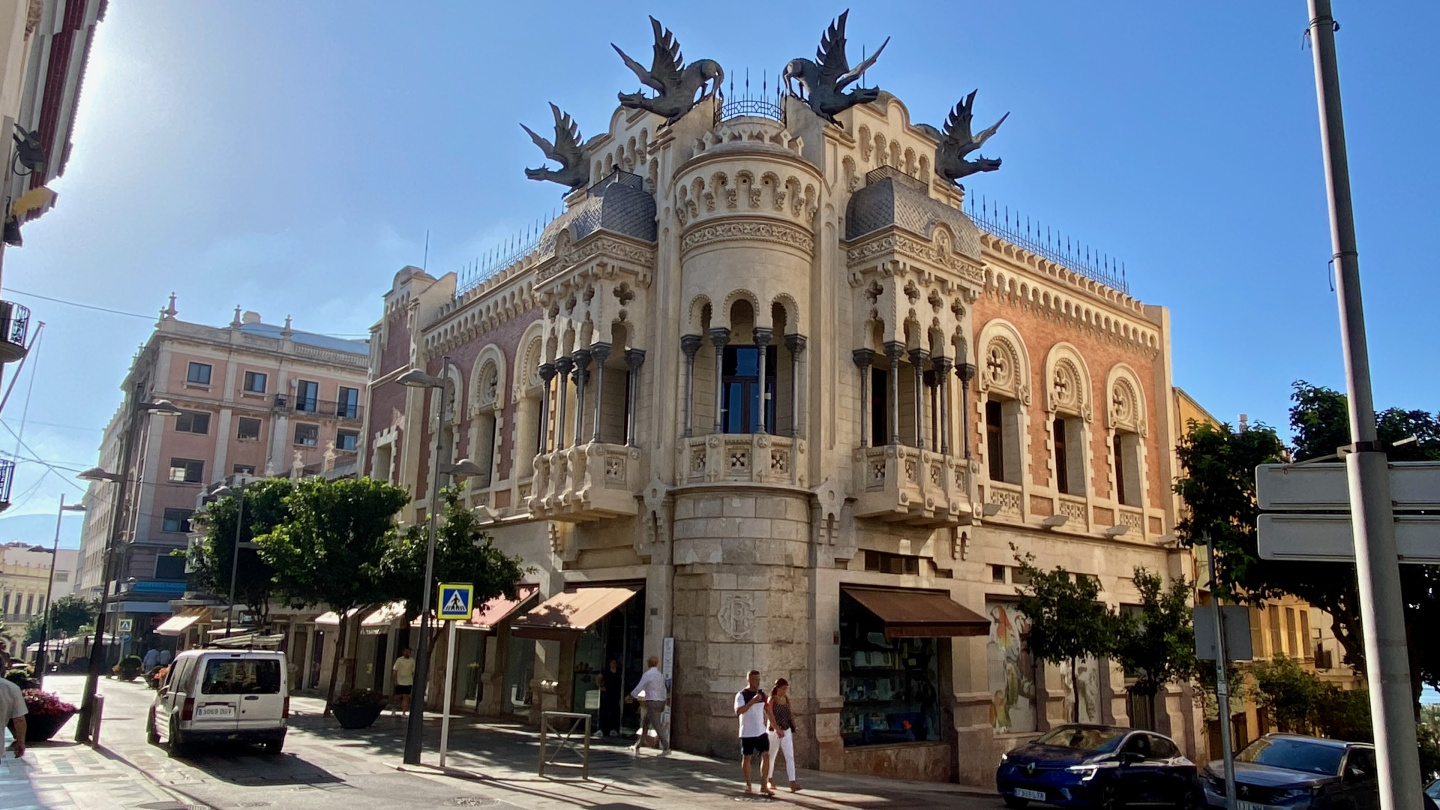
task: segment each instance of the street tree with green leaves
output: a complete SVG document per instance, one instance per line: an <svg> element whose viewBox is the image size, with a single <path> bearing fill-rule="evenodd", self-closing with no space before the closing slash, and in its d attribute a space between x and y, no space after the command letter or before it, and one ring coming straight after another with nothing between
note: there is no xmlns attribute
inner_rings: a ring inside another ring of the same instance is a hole
<svg viewBox="0 0 1440 810"><path fill-rule="evenodd" d="M398 538L396 515L411 500L408 491L388 483L365 478L330 481L311 477L294 484L293 490L282 499L290 517L255 538L262 559L274 570L273 582L276 594L297 606L325 606L340 616L337 650L330 680L329 703L333 703L338 686L342 694L352 691L355 671L355 649L347 640L365 608L393 601L384 586L383 560Z"/></svg>
<svg viewBox="0 0 1440 810"><path fill-rule="evenodd" d="M1056 666L1069 666L1072 686L1078 691L1078 659L1093 658L1107 658L1113 650L1118 619L1114 611L1100 601L1099 583L1092 577L1073 574L1060 566L1047 572L1035 566L1033 555L1021 555L1017 550L1015 554L1018 569L1028 584L1019 587L1020 597L1017 607L1030 623L1025 643L1034 658ZM1072 706L1072 721L1079 722L1080 701L1077 694Z"/></svg>
<svg viewBox="0 0 1440 810"><path fill-rule="evenodd" d="M216 500L195 517L205 534L187 551L187 561L197 585L213 594L228 597L233 565L235 569L236 599L264 621L274 586L275 571L261 556L257 548L245 548L258 536L267 534L290 518L290 511L284 500L293 492L294 484L286 478L267 478L250 484L243 489L244 505L240 538L241 545L237 567L235 561L236 520L239 515L240 492Z"/></svg>
<svg viewBox="0 0 1440 810"><path fill-rule="evenodd" d="M1200 668L1196 658L1191 595L1192 585L1182 576L1173 578L1167 587L1160 575L1137 566L1133 573L1133 582L1141 597L1141 604L1137 610L1119 613L1112 656L1133 681L1128 691L1152 700L1166 685L1186 683L1196 677Z"/></svg>
<svg viewBox="0 0 1440 810"><path fill-rule="evenodd" d="M51 616L51 638L61 638L76 635L80 629L92 624L97 610L97 602L73 595L68 595L56 600L51 604L48 611ZM44 629L44 612L31 618L26 624L24 646L39 642Z"/></svg>

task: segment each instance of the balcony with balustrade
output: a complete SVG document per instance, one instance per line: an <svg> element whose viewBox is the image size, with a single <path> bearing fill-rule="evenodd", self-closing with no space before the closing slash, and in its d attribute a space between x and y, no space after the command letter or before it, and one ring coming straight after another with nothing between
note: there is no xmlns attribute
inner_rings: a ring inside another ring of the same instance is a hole
<svg viewBox="0 0 1440 810"><path fill-rule="evenodd" d="M313 418L336 418L341 421L359 424L363 421L363 407L354 402L344 401L330 401L298 396L291 394L276 394L274 400L274 409Z"/></svg>
<svg viewBox="0 0 1440 810"><path fill-rule="evenodd" d="M577 523L638 514L638 494L642 485L639 474L640 449L624 445L592 442L536 456L533 475L527 483L529 495L521 500L533 518Z"/></svg>
<svg viewBox="0 0 1440 810"><path fill-rule="evenodd" d="M966 459L902 445L857 448L852 456L856 486L855 516L928 528L953 527L970 523L972 515L971 481L972 474Z"/></svg>
<svg viewBox="0 0 1440 810"><path fill-rule="evenodd" d="M807 486L804 458L806 442L802 439L759 433L718 433L685 438L680 449L683 454L681 472L682 480L689 484L712 483L751 483Z"/></svg>

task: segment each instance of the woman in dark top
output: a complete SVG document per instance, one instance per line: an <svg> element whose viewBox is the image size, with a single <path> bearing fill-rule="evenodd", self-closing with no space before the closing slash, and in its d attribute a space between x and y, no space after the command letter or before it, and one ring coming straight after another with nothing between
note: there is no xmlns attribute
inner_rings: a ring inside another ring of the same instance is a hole
<svg viewBox="0 0 1440 810"><path fill-rule="evenodd" d="M612 659L609 663L606 670L596 676L597 684L600 690L600 701L598 723L601 734L605 736L618 736L621 722L621 703L624 693L622 674L616 661Z"/></svg>
<svg viewBox="0 0 1440 810"><path fill-rule="evenodd" d="M788 695L788 680L781 678L775 681L771 696L766 707L766 714L769 727L769 739L771 754L765 779L771 792L775 790L773 775L777 760L783 751L787 773L792 792L799 792L801 788L796 778L796 769L793 743L795 724Z"/></svg>

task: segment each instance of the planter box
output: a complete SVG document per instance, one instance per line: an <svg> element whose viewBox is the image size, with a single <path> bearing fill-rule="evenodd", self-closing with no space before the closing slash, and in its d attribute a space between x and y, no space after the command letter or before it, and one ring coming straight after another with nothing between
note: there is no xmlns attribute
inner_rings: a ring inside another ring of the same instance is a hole
<svg viewBox="0 0 1440 810"><path fill-rule="evenodd" d="M26 742L31 743L48 741L53 738L75 713L64 713L66 714L41 716L27 715L26 732Z"/></svg>
<svg viewBox="0 0 1440 810"><path fill-rule="evenodd" d="M332 713L343 729L362 729L370 727L378 718L384 709L384 705L368 706L352 706L342 704L332 706Z"/></svg>

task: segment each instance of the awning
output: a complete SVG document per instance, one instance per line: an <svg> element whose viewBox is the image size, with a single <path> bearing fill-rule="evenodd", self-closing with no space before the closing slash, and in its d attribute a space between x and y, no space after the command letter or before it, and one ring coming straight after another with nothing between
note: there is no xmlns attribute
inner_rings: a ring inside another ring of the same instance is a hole
<svg viewBox="0 0 1440 810"><path fill-rule="evenodd" d="M382 606L365 616L361 623L361 630L378 631L388 627L397 620L403 617L405 609L405 602L394 602ZM317 625L339 626L340 618L337 613L330 611L316 617L313 622ZM353 618L359 609L352 609L346 613L346 618Z"/></svg>
<svg viewBox="0 0 1440 810"><path fill-rule="evenodd" d="M531 600L538 592L538 585L523 585L518 588L517 599L511 600L501 596L491 599L475 610L467 622L462 623L462 627L467 625L486 631L492 631L501 626L523 605Z"/></svg>
<svg viewBox="0 0 1440 810"><path fill-rule="evenodd" d="M530 611L517 617L512 625L512 635L523 638L565 640L585 630L633 597L639 590L635 587L586 587L554 596Z"/></svg>
<svg viewBox="0 0 1440 810"><path fill-rule="evenodd" d="M166 620L156 628L155 632L161 635L178 636L184 633L190 626L203 619L209 619L211 613L208 608L200 607L193 607L185 609Z"/></svg>
<svg viewBox="0 0 1440 810"><path fill-rule="evenodd" d="M989 635L991 623L988 619L961 605L943 593L907 590L888 590L843 586L841 590L884 621L886 638L913 637L948 637Z"/></svg>

